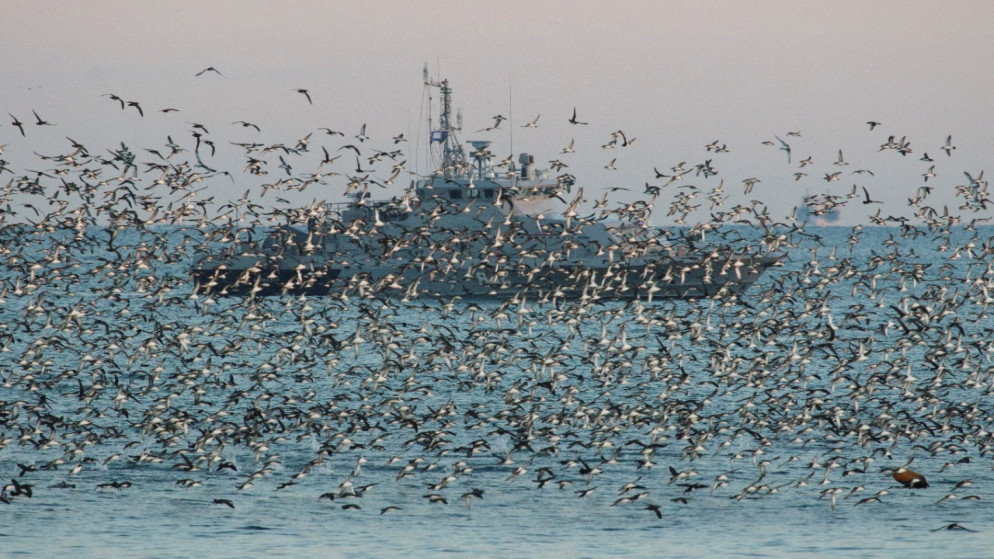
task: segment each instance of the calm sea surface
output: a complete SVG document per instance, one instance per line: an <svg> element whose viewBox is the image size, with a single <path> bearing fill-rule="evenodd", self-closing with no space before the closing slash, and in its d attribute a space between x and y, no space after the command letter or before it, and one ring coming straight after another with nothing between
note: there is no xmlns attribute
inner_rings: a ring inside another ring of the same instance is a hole
<svg viewBox="0 0 994 559"><path fill-rule="evenodd" d="M262 300L191 297L183 235L124 234L108 245L91 241L69 246L54 258L52 238L20 236L20 254L3 268L5 289L0 306L0 474L7 503L0 503L0 555L7 557L841 557L990 557L994 548L994 398L994 322L988 317L994 255L983 251L994 230L981 228L903 238L897 228L808 228L781 267L772 269L739 300L575 303L276 297ZM905 464L928 478L928 489L903 489L887 472Z"/></svg>

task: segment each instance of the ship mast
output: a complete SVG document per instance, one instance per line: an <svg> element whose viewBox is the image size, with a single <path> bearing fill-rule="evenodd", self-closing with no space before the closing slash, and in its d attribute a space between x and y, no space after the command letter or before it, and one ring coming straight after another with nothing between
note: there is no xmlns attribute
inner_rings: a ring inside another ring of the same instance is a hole
<svg viewBox="0 0 994 559"><path fill-rule="evenodd" d="M447 79L437 82L430 79L426 65L424 72L424 83L426 87L435 87L440 90L442 111L439 120L439 128L430 130L430 143L433 147L436 142L442 145L442 158L440 169L446 177L463 174L467 166L467 160L463 149L459 142L456 133L462 129L461 115L457 116L455 124L452 120L451 90ZM429 123L430 128L433 123Z"/></svg>

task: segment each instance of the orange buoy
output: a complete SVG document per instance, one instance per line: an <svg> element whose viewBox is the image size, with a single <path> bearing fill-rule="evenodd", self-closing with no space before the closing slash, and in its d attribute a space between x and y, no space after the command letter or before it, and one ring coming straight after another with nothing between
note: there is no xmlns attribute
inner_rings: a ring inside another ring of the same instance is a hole
<svg viewBox="0 0 994 559"><path fill-rule="evenodd" d="M893 478L904 486L910 488L926 488L929 486L924 476L921 474L905 467L900 467L893 471Z"/></svg>

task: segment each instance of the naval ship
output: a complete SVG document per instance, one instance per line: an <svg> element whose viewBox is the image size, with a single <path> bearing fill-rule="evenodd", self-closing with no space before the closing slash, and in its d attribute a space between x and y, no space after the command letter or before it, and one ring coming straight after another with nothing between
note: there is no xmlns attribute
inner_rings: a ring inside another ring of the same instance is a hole
<svg viewBox="0 0 994 559"><path fill-rule="evenodd" d="M271 229L263 241L236 245L201 257L192 269L196 292L211 295L237 295L310 294L349 297L394 296L409 299L423 296L508 299L520 296L538 299L631 299L719 297L742 292L779 260L776 256L753 254L748 249L672 247L663 230L648 225L652 205L641 201L630 205L622 218L609 220L582 214L583 191L568 172L557 176L536 167L532 154L497 161L487 141L460 142L461 118L452 118L452 90L447 80L433 81L425 71L425 87L438 89L441 107L437 122L431 116L430 147L440 164L435 171L412 182L403 195L389 200L370 200L365 190L346 203L322 204L308 212L304 221Z"/></svg>

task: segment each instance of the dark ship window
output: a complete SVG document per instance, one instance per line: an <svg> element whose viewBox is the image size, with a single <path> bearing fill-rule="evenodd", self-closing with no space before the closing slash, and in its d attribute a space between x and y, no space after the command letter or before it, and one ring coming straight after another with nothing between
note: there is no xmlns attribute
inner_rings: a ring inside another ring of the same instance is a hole
<svg viewBox="0 0 994 559"><path fill-rule="evenodd" d="M457 189L450 189L449 192L450 199L455 200L460 199L462 198L462 194L461 190Z"/></svg>
<svg viewBox="0 0 994 559"><path fill-rule="evenodd" d="M494 195L494 190L492 189L486 188L488 189L483 189L483 194L485 199L492 199Z"/></svg>

